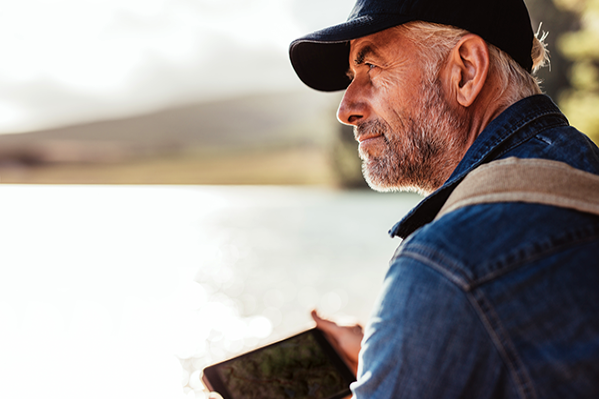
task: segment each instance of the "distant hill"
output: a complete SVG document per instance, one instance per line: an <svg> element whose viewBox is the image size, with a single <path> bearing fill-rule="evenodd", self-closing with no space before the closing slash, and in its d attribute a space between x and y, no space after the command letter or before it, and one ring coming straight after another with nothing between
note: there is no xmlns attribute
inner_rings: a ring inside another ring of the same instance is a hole
<svg viewBox="0 0 599 399"><path fill-rule="evenodd" d="M270 93L189 105L126 118L88 123L27 133L0 135L0 183L37 184L254 184L332 185L342 187L363 187L364 183L351 128L343 129L334 117L340 95L307 91L296 93Z"/></svg>
<svg viewBox="0 0 599 399"><path fill-rule="evenodd" d="M274 93L255 95L225 100L195 104L122 119L94 122L27 133L0 135L0 164L97 163L112 163L139 157L195 151L258 149L304 145L322 145L330 141L338 126L333 117L339 96L306 91L294 93Z"/></svg>

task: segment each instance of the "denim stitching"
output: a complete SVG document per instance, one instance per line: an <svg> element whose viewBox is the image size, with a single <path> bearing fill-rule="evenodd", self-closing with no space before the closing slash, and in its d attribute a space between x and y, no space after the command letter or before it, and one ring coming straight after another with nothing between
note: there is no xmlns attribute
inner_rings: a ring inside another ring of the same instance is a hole
<svg viewBox="0 0 599 399"><path fill-rule="evenodd" d="M448 256L427 246L416 244L412 244L407 248L405 248L397 253L397 256L393 260L400 256L410 257L427 265L444 275L451 281L458 285L462 289L469 292L472 288L472 277L467 275L464 268L459 267L459 263Z"/></svg>
<svg viewBox="0 0 599 399"><path fill-rule="evenodd" d="M453 274L449 273L445 268L437 266L437 264L429 261L431 260L423 255L416 253L406 253L405 256L409 257L422 263L430 267L436 271L443 275L449 280L460 287L463 291L470 291L470 286L462 280Z"/></svg>
<svg viewBox="0 0 599 399"><path fill-rule="evenodd" d="M527 370L522 363L511 341L508 336L504 331L499 318L495 313L493 308L479 289L471 292L468 296L470 303L474 306L490 337L503 358L515 381L514 381L522 399L528 398L533 399L538 398ZM488 310L488 314L485 310Z"/></svg>
<svg viewBox="0 0 599 399"><path fill-rule="evenodd" d="M511 261L509 266L502 267L494 266L507 262L507 256L489 263L489 266L497 270L476 278L468 272L467 268L460 267L460 262L445 254L428 246L416 243L406 242L398 247L389 264L401 256L408 256L430 266L444 275L466 291L470 291L486 283L516 270L528 262L532 262L554 253L573 247L586 244L595 240L599 239L599 225L593 223L577 229L567 230L559 235L547 237L540 242L534 243L536 252ZM506 255L515 255L517 251L512 251ZM567 242L560 243L558 242L569 239ZM518 248L521 252L524 248Z"/></svg>
<svg viewBox="0 0 599 399"><path fill-rule="evenodd" d="M548 255L576 246L585 244L599 238L599 225L594 223L575 229L567 230L559 235L548 237L541 241L534 243L536 251L529 255L525 255L518 259L514 259L508 267L497 267L503 263L507 263L508 255L515 255L518 251L512 251L502 258L488 264L494 271L477 278L470 273L468 268L460 267L461 263L441 252L426 245L410 242L400 246L396 251L390 262L391 264L402 255L409 256L426 264L441 272L465 290L469 291L517 269L528 262L533 262ZM518 248L520 252L525 248ZM565 240L569 241L559 243Z"/></svg>
<svg viewBox="0 0 599 399"><path fill-rule="evenodd" d="M569 248L587 244L598 239L599 239L599 225L591 224L581 228L567 231L560 235L549 237L542 241L534 244L539 249L531 254L514 261L507 267L498 268L493 272L472 281L471 288L474 289L488 282L505 275L519 268L527 263L533 262L554 253L562 251ZM571 238L568 242L558 243L556 241L566 240L564 239ZM503 259L494 262L496 264L504 263Z"/></svg>
<svg viewBox="0 0 599 399"><path fill-rule="evenodd" d="M537 134L551 128L564 125L564 120L561 114L552 110L538 115L531 119L527 118L519 121L515 126L506 126L496 131L496 139L479 150L473 157L473 161L468 168L453 179L447 182L447 186L455 183L453 182L460 181L470 171L482 162L499 146L513 137L529 125L535 123L535 130L528 133L520 133L525 135L519 143L520 144L526 141ZM544 117L548 117L553 115L560 119L552 122L539 120ZM535 133L530 137L527 135ZM509 147L513 149L514 145ZM543 126L546 122L548 124Z"/></svg>
<svg viewBox="0 0 599 399"><path fill-rule="evenodd" d="M535 131L535 135L530 137L524 137L520 140L515 142L510 146L497 154L497 159L500 158L507 153L511 151L515 148L519 146L523 143L531 139L536 137L537 134L542 133L548 130L563 125L560 123L556 123L549 125L546 126L538 131Z"/></svg>
<svg viewBox="0 0 599 399"><path fill-rule="evenodd" d="M494 312L492 306L488 303L480 290L472 291L472 286L454 274L450 273L446 264L439 263L418 252L411 251L407 249L400 251L401 255L412 258L433 269L458 286L465 291L465 294L479 315L479 317L491 339L509 369L513 379L522 399L535 399L537 396L532 386L531 379L518 356L516 351L508 337L504 332L498 317ZM432 255L436 255L437 258L447 260L451 263L455 263L438 252L426 247L414 244L409 247L419 247L423 252L427 252ZM459 271L458 267L451 265L449 268ZM475 298L480 296L480 302ZM494 330L494 325L496 326L498 331ZM484 309L489 310L486 313ZM501 330L502 334L498 334Z"/></svg>

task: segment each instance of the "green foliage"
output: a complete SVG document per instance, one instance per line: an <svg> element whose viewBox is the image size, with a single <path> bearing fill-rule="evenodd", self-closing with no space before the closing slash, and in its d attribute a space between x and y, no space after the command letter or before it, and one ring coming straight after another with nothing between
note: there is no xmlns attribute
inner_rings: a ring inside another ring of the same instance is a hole
<svg viewBox="0 0 599 399"><path fill-rule="evenodd" d="M561 37L565 32L569 32L579 28L579 16L574 12L565 11L554 4L554 0L524 0L529 9L533 28L536 33L542 23L541 32L548 32L548 37L545 41L550 54L550 65L537 71L536 75L542 82L541 87L544 92L556 101L563 89L570 86L569 71L571 67L572 61L568 59L557 49L556 44L557 38Z"/></svg>
<svg viewBox="0 0 599 399"><path fill-rule="evenodd" d="M595 142L599 143L599 0L554 0L555 5L562 10L577 13L580 18L580 30L564 33L558 40L558 49L564 56L573 62L569 75L570 87L562 92L558 100L560 105L572 124L591 137Z"/></svg>

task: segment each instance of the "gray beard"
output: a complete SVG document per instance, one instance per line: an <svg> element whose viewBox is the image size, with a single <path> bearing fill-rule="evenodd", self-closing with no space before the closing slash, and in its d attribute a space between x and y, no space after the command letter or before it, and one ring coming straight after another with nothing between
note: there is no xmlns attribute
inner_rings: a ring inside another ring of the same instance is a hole
<svg viewBox="0 0 599 399"><path fill-rule="evenodd" d="M419 94L423 104L417 106L414 114L403 116L403 120L398 118L398 127L395 131L385 122L378 120L370 121L355 127L356 137L369 132L383 134L387 149L384 154L375 157L360 151L360 156L363 161L362 168L364 176L370 187L378 191L414 191L423 194L431 193L442 185L456 167L464 153L467 140L464 118L445 101L439 81L425 86Z"/></svg>

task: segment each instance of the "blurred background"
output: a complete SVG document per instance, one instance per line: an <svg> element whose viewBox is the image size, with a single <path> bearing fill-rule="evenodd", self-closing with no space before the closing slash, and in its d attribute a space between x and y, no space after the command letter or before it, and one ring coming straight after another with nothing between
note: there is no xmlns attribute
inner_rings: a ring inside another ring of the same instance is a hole
<svg viewBox="0 0 599 399"><path fill-rule="evenodd" d="M203 397L199 376L204 366L312 326L308 312L313 308L344 323L365 323L397 241L389 239L385 232L421 199L412 194L377 194L365 188L351 131L336 123L335 111L342 94L313 92L298 81L288 61L287 48L292 40L313 30L344 21L353 6L353 0L43 0L0 1L0 212L0 396L14 398L59 397ZM526 0L535 26L547 32L552 65L539 73L544 89L565 112L573 125L599 141L599 0Z"/></svg>
<svg viewBox="0 0 599 399"><path fill-rule="evenodd" d="M350 187L363 185L351 136L333 118L340 94L317 93L302 85L293 72L286 51L291 40L318 28L343 21L353 5L351 0L308 1L290 0L118 0L25 0L18 2L3 1L0 29L0 181L6 183L318 184ZM547 32L552 66L540 72L544 90L563 108L573 124L594 138L599 138L599 46L599 2L595 0L527 0L535 27Z"/></svg>

